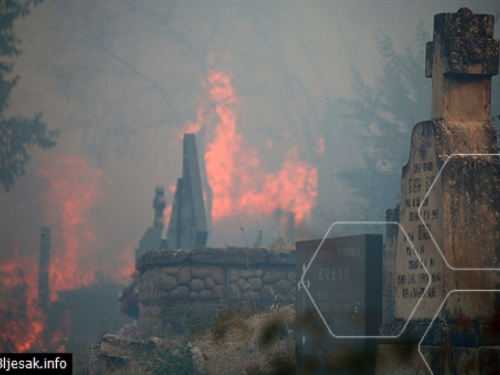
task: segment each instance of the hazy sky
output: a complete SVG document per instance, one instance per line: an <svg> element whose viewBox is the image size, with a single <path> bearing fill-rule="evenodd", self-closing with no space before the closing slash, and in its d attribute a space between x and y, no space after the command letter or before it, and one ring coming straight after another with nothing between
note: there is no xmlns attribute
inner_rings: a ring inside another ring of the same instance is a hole
<svg viewBox="0 0 500 375"><path fill-rule="evenodd" d="M0 238L3 258L15 251L27 255L37 253L39 227L51 224L55 243L70 247L68 236L74 236L74 246L100 264L129 262L140 237L153 220L152 198L156 184L165 185L167 202L171 204L173 195L169 188L181 174L181 135L189 126L202 120L216 105L210 98L209 77L217 72L229 78L234 100L230 107L242 148L259 163L248 176L253 181L278 176L288 157L318 173L320 183L328 183L329 196L317 196L317 204L327 216L307 220L310 236L319 235L332 221L357 218L357 213L350 212L348 202L355 199L334 176L340 169L360 162L355 138L359 129L341 121L325 123L329 105L335 98L352 96L351 67L358 67L365 79L371 82L382 72L374 38L378 32L393 37L398 51L413 47L418 23L423 20L426 32L431 35L434 14L445 11L454 12L464 5L476 12L494 13L498 6L496 1L261 1L46 1L15 25L15 33L22 41L22 55L15 60L15 73L22 77L11 95L9 114L31 116L40 111L49 127L62 130L57 147L49 151L31 150L32 159L23 178L19 178L11 193L0 192ZM250 243L260 228L270 241L275 235L272 219L261 214L239 215L212 236L211 245L245 245L240 228L244 226ZM216 136L217 117L205 123L197 139L199 151L202 155ZM325 126L336 136L324 140ZM429 113L422 113L421 120L428 119Z"/></svg>

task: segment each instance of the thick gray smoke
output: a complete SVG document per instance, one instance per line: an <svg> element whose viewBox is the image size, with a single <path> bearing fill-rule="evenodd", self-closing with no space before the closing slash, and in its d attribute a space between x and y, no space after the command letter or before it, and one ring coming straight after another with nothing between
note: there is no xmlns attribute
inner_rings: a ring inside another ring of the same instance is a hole
<svg viewBox="0 0 500 375"><path fill-rule="evenodd" d="M338 174L339 170L363 164L357 138L361 130L341 116L331 112L331 103L337 99L353 97L351 67L357 67L366 81L372 84L382 71L381 60L373 39L378 32L392 37L398 50L411 47L417 24L422 19L430 34L432 14L468 6L475 12L495 13L499 5L491 1L396 2L392 1L272 2L127 2L45 1L15 25L15 33L22 41L23 54L14 60L15 72L22 78L11 96L9 113L30 116L41 110L48 126L62 130L56 149L44 152L33 150L26 176L19 179L11 193L0 193L2 259L16 251L26 255L35 254L38 248L37 235L42 225L53 225L54 237L67 235L69 230L65 223L71 216L54 198L54 194L81 206L72 212L83 217L75 228L81 251L89 245L95 249L85 249L100 264L121 264L129 261L142 233L153 221L151 202L156 184L165 185L167 203L171 204L173 195L169 188L181 174L181 136L189 123L195 122L207 94L206 79L211 71L221 71L230 76L238 101L236 109L238 131L246 146L255 150L265 173L278 172L289 149L296 149L300 159L318 170L318 193L316 207L303 230L304 237L321 236L332 221L362 218L366 213L352 208L358 199L343 184ZM272 217L247 228L247 235L252 238L263 228L266 241L272 241L276 234ZM237 222L227 236L211 243L217 246L245 244ZM211 140L207 131L198 138L200 154ZM55 187L55 180L65 177L76 187ZM64 173L50 179L55 174L39 172L54 169ZM85 196L86 187L94 189L93 195ZM428 119L429 114L422 112L420 120Z"/></svg>

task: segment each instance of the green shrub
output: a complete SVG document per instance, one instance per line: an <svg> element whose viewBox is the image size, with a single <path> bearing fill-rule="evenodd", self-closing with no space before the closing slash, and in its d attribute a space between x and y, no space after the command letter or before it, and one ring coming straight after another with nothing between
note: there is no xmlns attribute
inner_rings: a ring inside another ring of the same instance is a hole
<svg viewBox="0 0 500 375"><path fill-rule="evenodd" d="M168 347L161 351L158 351L156 355L152 356L149 360L146 369L151 375L190 375L194 374L194 364L190 348L186 341L182 343L182 344L176 347Z"/></svg>

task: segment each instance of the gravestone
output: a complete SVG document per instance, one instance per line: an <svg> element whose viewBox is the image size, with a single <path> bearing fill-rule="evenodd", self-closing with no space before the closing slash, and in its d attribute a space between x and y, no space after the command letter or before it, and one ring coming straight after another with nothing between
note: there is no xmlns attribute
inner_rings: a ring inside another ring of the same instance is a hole
<svg viewBox="0 0 500 375"><path fill-rule="evenodd" d="M296 243L297 260L296 265L297 285L296 308L297 323L296 334L296 357L300 374L315 374L326 373L350 364L344 361L357 353L362 357L373 351L374 340L367 339L352 339L347 337L360 336L376 336L381 323L382 309L382 235L359 235L326 239L322 244L320 240L302 241ZM367 369L356 369L355 374L372 374L372 367ZM307 292L299 281L303 274Z"/></svg>
<svg viewBox="0 0 500 375"><path fill-rule="evenodd" d="M163 186L159 185L155 187L155 196L153 200L154 218L153 225L147 228L140 240L139 245L135 252L136 261L146 252L152 250L160 249L162 242L161 236L164 229L163 221L164 217L163 213L166 203L164 196L164 190Z"/></svg>
<svg viewBox="0 0 500 375"><path fill-rule="evenodd" d="M183 155L182 178L178 179L176 187L169 225L167 232L167 239L169 248L176 248L189 249L205 247L208 235L199 164L198 159L195 138L195 134L184 134L183 143Z"/></svg>
<svg viewBox="0 0 500 375"><path fill-rule="evenodd" d="M490 119L491 76L498 73L499 41L493 39L494 19L492 15L475 14L465 7L454 13L443 13L435 15L433 41L427 43L425 71L427 77L432 77L432 95L431 120L418 123L413 129L409 160L403 168L399 210L400 223L410 238L393 233L388 242L387 253L395 252L395 265L393 277L393 317L388 317L381 331L386 335L400 334L404 323L409 322L403 335L405 342L416 351L416 345L421 341L425 362L417 355L405 362L388 354L391 345L380 346L381 359L377 373L417 374L431 370L434 375L448 373L479 373L479 363L485 363L484 353L497 350L489 347L500 344L489 336L498 303L498 296L492 292L453 292L459 290L493 290L499 288L500 280L497 272L483 270L500 267L500 163L497 155L483 155L497 153L496 130ZM429 279L424 268L430 273L431 281L428 288Z"/></svg>

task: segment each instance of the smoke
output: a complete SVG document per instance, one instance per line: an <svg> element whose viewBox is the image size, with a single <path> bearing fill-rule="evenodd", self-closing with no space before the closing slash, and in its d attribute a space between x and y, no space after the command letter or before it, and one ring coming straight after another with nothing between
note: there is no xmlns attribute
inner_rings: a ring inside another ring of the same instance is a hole
<svg viewBox="0 0 500 375"><path fill-rule="evenodd" d="M396 47L404 48L414 37L415 25L423 18L429 31L434 13L455 10L466 5L476 12L495 13L496 2L252 2L43 2L15 25L15 36L22 40L23 54L13 60L14 73L21 77L11 96L8 114L31 116L41 110L48 126L62 130L56 149L47 151L30 150L32 161L10 194L0 193L0 260L16 267L3 270L2 283L19 279L18 268L27 276L37 266L29 262L38 256L38 234L41 226L49 225L53 228L52 299L64 291L107 280L117 280L134 267L133 252L146 228L152 224L154 214L151 203L156 185L172 186L181 174L183 132L199 132L198 147L206 162L207 178L213 190L214 245L244 245L240 228L244 228L250 240L260 229L270 233L280 226L274 216L275 209L294 212L301 238L320 237L333 221L359 219L359 212L352 212L349 204L356 200L338 178L341 168L360 165L358 138L360 131L330 105L338 97L352 97L350 70L354 64L369 82L380 74L380 58L371 36L378 30L395 37ZM172 203L173 191L165 189L168 204ZM2 299L3 307L12 307Z"/></svg>

